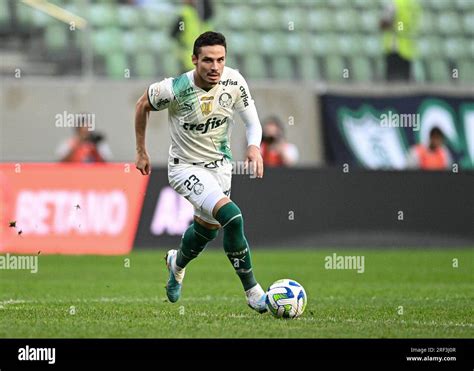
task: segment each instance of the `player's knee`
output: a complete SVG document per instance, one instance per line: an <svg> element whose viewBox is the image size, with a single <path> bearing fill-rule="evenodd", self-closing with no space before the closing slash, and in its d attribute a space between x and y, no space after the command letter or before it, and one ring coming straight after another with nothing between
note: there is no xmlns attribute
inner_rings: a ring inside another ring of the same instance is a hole
<svg viewBox="0 0 474 371"><path fill-rule="evenodd" d="M244 225L242 214L237 205L232 202L223 206L217 213L216 218L221 224L224 230L224 249L228 254L229 258L236 258L235 254L240 255L245 253L246 249L248 249L248 244L244 232L243 223Z"/></svg>
<svg viewBox="0 0 474 371"><path fill-rule="evenodd" d="M193 225L184 233L181 243L180 249L180 253L186 258L190 260L195 258L204 250L208 243L216 238L218 234L218 229L209 229L205 227L194 221Z"/></svg>
<svg viewBox="0 0 474 371"><path fill-rule="evenodd" d="M209 242L213 240L218 236L219 230L217 229L213 229L207 228L199 223L195 221L193 225L194 227L194 233L199 237Z"/></svg>
<svg viewBox="0 0 474 371"><path fill-rule="evenodd" d="M233 218L225 225L224 230L232 231L235 233L243 234L243 219L241 214L239 215L237 215Z"/></svg>
<svg viewBox="0 0 474 371"><path fill-rule="evenodd" d="M216 214L220 208L221 208L225 205L232 202L228 197L222 197L222 195L219 195L219 199L215 204L212 211L212 215L216 215Z"/></svg>
<svg viewBox="0 0 474 371"><path fill-rule="evenodd" d="M243 219L241 211L237 205L233 202L230 202L220 207L216 214L216 218L224 229L228 229L237 230L243 228Z"/></svg>

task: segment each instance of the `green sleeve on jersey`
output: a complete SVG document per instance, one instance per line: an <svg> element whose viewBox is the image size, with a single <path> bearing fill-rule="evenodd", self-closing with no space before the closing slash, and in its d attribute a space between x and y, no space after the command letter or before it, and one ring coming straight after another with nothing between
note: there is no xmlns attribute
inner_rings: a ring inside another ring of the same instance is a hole
<svg viewBox="0 0 474 371"><path fill-rule="evenodd" d="M197 95L186 73L174 79L173 78L172 87L173 93L175 97L179 107L183 107L188 113L188 119L191 121L196 120L198 116L199 104L199 100Z"/></svg>
<svg viewBox="0 0 474 371"><path fill-rule="evenodd" d="M197 98L194 89L191 85L190 81L186 74L183 74L178 77L174 78L172 82L172 89L178 103L181 104L186 101L190 100L190 97L194 97L197 102Z"/></svg>

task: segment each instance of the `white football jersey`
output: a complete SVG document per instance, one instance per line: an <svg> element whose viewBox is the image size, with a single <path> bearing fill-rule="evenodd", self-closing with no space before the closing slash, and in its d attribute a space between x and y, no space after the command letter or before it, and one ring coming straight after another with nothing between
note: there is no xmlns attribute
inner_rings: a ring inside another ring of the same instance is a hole
<svg viewBox="0 0 474 371"><path fill-rule="evenodd" d="M234 111L240 112L254 104L249 91L246 81L238 71L228 67L224 67L220 82L207 92L194 84L194 69L175 78L168 78L148 86L148 97L150 105L156 110L168 109L168 120L172 144L169 151L171 157L178 158L186 162L213 161L225 158L232 159L230 144L230 138Z"/></svg>

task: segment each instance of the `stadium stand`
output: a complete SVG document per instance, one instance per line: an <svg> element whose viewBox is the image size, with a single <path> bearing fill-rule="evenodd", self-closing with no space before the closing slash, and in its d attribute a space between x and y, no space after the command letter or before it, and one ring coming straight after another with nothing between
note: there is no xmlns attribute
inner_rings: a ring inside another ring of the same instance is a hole
<svg viewBox="0 0 474 371"><path fill-rule="evenodd" d="M214 28L227 36L229 45L228 65L239 67L251 79L268 79L341 82L340 83L380 81L383 77L384 63L379 21L385 0L308 0L286 1L251 0L244 2L233 0L215 0ZM178 58L175 41L170 35L172 24L176 21L180 2L170 0L157 1L155 6L149 7L126 5L110 0L92 0L85 9L75 0L57 0L51 2L86 19L92 28L91 34L78 29L71 33L70 26L18 1L0 0L0 36L4 42L3 53L11 54L21 50L14 60L26 60L30 74L69 74L76 75L81 73L81 55L84 50L93 48L94 74L115 78L123 78L124 69L130 69L130 78L167 76L178 73ZM422 10L418 35L418 58L415 63L415 80L419 82L471 84L474 80L474 0L419 0ZM448 73L457 68L461 79L450 79ZM343 78L340 71L347 67L351 72L348 78Z"/></svg>

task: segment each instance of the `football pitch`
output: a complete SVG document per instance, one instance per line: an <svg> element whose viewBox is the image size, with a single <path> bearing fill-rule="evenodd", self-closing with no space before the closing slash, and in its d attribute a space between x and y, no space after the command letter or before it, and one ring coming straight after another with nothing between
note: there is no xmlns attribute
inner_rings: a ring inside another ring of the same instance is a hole
<svg viewBox="0 0 474 371"><path fill-rule="evenodd" d="M164 287L167 276L163 258L165 249L137 251L128 256L38 256L38 273L21 270L0 270L0 338L9 338L280 338L474 338L473 308L474 300L474 249L418 249L410 250L326 249L322 250L284 249L253 249L253 259L256 277L265 289L279 278L293 278L305 287L309 300L303 316L295 320L275 319L268 313L261 315L247 307L240 282L222 250L214 246L209 248L196 260L190 263L186 273L181 300L174 304L167 302ZM325 269L325 258L334 254L341 256L364 256L364 273L351 269Z"/></svg>

